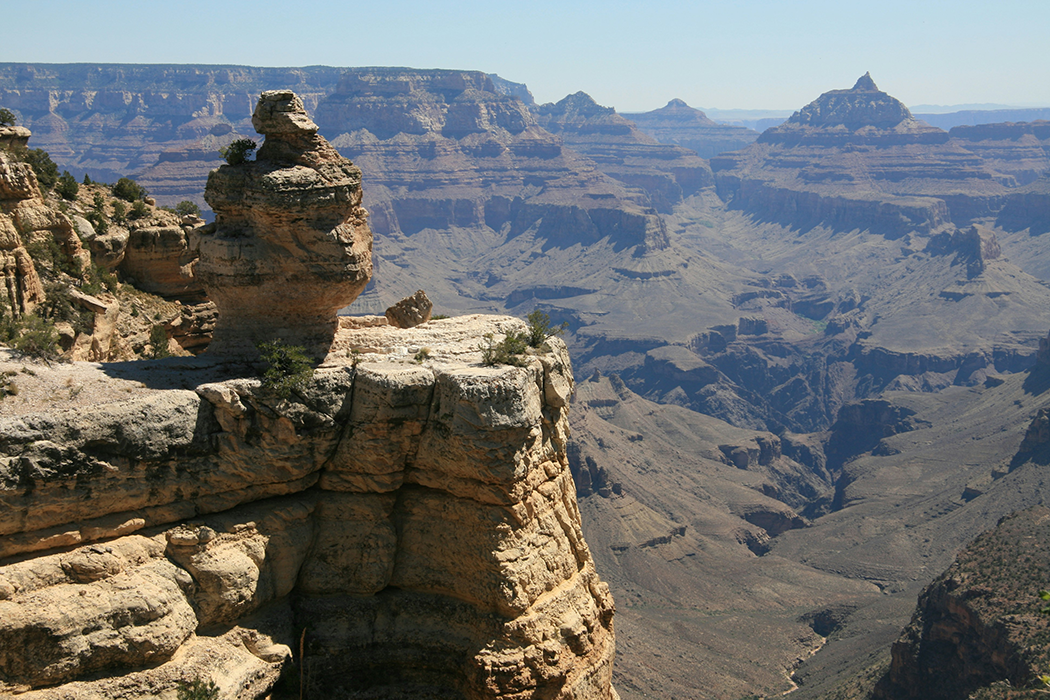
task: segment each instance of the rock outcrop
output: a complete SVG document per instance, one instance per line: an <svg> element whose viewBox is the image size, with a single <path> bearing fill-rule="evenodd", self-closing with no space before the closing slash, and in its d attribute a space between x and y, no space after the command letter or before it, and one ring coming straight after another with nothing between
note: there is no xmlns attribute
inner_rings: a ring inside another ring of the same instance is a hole
<svg viewBox="0 0 1050 700"><path fill-rule="evenodd" d="M1045 672L1050 650L1045 643L1050 620L1038 611L1044 606L1036 594L1046 586L1045 566L1050 538L1050 510L1039 505L1006 518L993 530L979 537L958 556L954 564L923 590L911 622L893 646L891 668L875 690L874 697L880 700L944 700L967 697L981 688L1003 680L1016 689L1027 687Z"/></svg>
<svg viewBox="0 0 1050 700"><path fill-rule="evenodd" d="M751 144L759 137L758 132L739 126L719 124L709 118L700 110L691 107L680 99L672 99L666 106L649 112L624 114L626 118L635 123L644 132L662 143L680 146L694 151L703 158L711 158L724 152L735 151Z"/></svg>
<svg viewBox="0 0 1050 700"><path fill-rule="evenodd" d="M1013 180L1006 183L1017 187L1030 184L1050 170L1050 121L1038 120L1031 122L1013 122L955 126L949 132L950 139L966 149L981 156L988 165Z"/></svg>
<svg viewBox="0 0 1050 700"><path fill-rule="evenodd" d="M20 690L26 699L111 697L142 698L171 694L178 681L214 679L225 698L256 698L268 693L293 653L304 674L306 694L329 697L366 693L385 697L548 698L612 698L613 603L584 542L566 454L568 400L573 387L565 345L552 338L549 353L524 357L523 367L479 365L479 337L523 329L523 322L502 316L438 320L410 330L379 326L343 330L313 380L285 401L263 388L257 379L213 380L218 365L201 358L126 367L130 382L104 377L99 365L76 368L105 392L79 410L52 402L46 412L4 415L0 425L0 683L0 692ZM41 369L23 383L23 398L58 370ZM412 349L425 344L432 354L422 365L412 361ZM158 388L170 383L190 383L190 390Z"/></svg>
<svg viewBox="0 0 1050 700"><path fill-rule="evenodd" d="M944 132L914 118L901 102L879 90L867 73L851 89L826 92L781 125L766 130L754 144L738 152L712 158L720 195L763 218L805 228L822 223L837 229L868 228L897 237L909 232L925 233L948 221L964 225L979 217L993 215L1001 205L1001 197L1006 191L1002 176Z"/></svg>
<svg viewBox="0 0 1050 700"><path fill-rule="evenodd" d="M317 134L317 127L307 115L302 101L290 91L270 91L262 93L252 119L256 130L267 137L255 160L221 167L210 175L204 196L216 213L215 226L200 230L196 276L219 311L210 353L255 355L257 343L278 339L301 346L320 358L326 354L337 326L337 312L358 297L371 276L372 237L362 203L361 171Z"/></svg>
<svg viewBox="0 0 1050 700"><path fill-rule="evenodd" d="M31 311L45 299L45 292L33 260L26 246L57 247L65 257L77 260L82 267L90 261L90 253L84 250L69 217L45 205L36 176L31 166L20 161L15 154L16 150L24 149L31 134L26 128L0 126L0 239L0 306L7 309L16 317Z"/></svg>

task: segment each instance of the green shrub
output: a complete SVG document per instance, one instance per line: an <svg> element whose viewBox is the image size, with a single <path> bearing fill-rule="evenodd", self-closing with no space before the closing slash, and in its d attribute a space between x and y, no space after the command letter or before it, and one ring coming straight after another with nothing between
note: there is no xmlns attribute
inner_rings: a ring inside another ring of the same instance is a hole
<svg viewBox="0 0 1050 700"><path fill-rule="evenodd" d="M130 211L128 214L128 219L139 219L144 218L149 215L149 211L145 202L141 200L138 200L133 203Z"/></svg>
<svg viewBox="0 0 1050 700"><path fill-rule="evenodd" d="M45 190L49 190L55 186L59 178L58 166L52 160L47 152L42 149L27 149L21 154L23 162L29 164L33 169L39 183Z"/></svg>
<svg viewBox="0 0 1050 700"><path fill-rule="evenodd" d="M256 143L250 139L245 138L236 140L231 143L227 146L219 149L219 153L226 161L230 165L237 165L246 162L251 156L257 147Z"/></svg>
<svg viewBox="0 0 1050 700"><path fill-rule="evenodd" d="M60 195L63 199L75 201L79 191L79 185L74 178L68 171L64 171L62 175L59 179L55 187L55 192Z"/></svg>
<svg viewBox="0 0 1050 700"><path fill-rule="evenodd" d="M483 342L479 349L482 355L482 364L488 366L503 364L515 366L524 366L525 362L523 357L528 351L527 334L510 331L499 344L494 341L493 333L485 333Z"/></svg>
<svg viewBox="0 0 1050 700"><path fill-rule="evenodd" d="M261 357L266 366L262 376L263 387L272 391L281 398L288 398L293 391L304 386L313 376L313 366L303 347L288 345L279 339L271 342L261 343L257 346Z"/></svg>
<svg viewBox="0 0 1050 700"><path fill-rule="evenodd" d="M420 364L431 357L431 352L429 347L422 347L414 356L414 361L418 364Z"/></svg>
<svg viewBox="0 0 1050 700"><path fill-rule="evenodd" d="M127 222L127 207L122 201L115 201L113 204L113 212L112 219L114 223L123 224Z"/></svg>
<svg viewBox="0 0 1050 700"><path fill-rule="evenodd" d="M526 333L529 346L536 348L542 348L546 343L547 339L556 335L560 335L564 330L568 328L568 322L564 322L560 327L551 327L549 315L539 310L535 310L528 315L528 329Z"/></svg>
<svg viewBox="0 0 1050 700"><path fill-rule="evenodd" d="M188 200L183 200L176 204L173 211L181 216L185 216L189 215L196 216L200 216L201 210L197 204Z"/></svg>
<svg viewBox="0 0 1050 700"><path fill-rule="evenodd" d="M99 235L105 235L108 231L108 227L109 223L104 214L96 209L90 211L85 214L84 218L91 223L95 231Z"/></svg>
<svg viewBox="0 0 1050 700"><path fill-rule="evenodd" d="M131 179L126 177L121 177L112 188L112 192L113 196L128 202L133 202L144 199L148 193L146 189Z"/></svg>
<svg viewBox="0 0 1050 700"><path fill-rule="evenodd" d="M85 173L82 183L83 185L88 186L93 184L91 179L88 173Z"/></svg>
<svg viewBox="0 0 1050 700"><path fill-rule="evenodd" d="M58 359L60 354L59 337L53 324L36 315L25 315L15 324L14 335L10 342L13 348L24 355L41 359L49 362Z"/></svg>
<svg viewBox="0 0 1050 700"><path fill-rule="evenodd" d="M196 679L191 683L180 682L177 694L177 700L218 700L219 696L219 687L211 680L203 681L200 679Z"/></svg>
<svg viewBox="0 0 1050 700"><path fill-rule="evenodd" d="M163 325L154 325L151 330L149 342L152 348L151 357L154 359L159 359L171 356L168 347L168 335Z"/></svg>
<svg viewBox="0 0 1050 700"><path fill-rule="evenodd" d="M0 126L15 126L17 122L17 118L13 112L6 108L0 108Z"/></svg>

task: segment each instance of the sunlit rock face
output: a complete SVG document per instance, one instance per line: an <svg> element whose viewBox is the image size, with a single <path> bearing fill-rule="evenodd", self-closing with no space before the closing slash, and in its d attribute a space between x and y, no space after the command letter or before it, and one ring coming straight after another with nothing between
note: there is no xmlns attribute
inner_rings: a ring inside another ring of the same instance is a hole
<svg viewBox="0 0 1050 700"><path fill-rule="evenodd" d="M210 353L254 355L258 343L278 339L307 348L314 356L323 356L330 346L337 326L337 311L357 298L372 274L372 236L362 202L361 171L319 136L300 99L290 91L264 91L253 115L253 125L266 139L255 160L221 167L210 174L204 198L216 213L215 228L205 229L199 240L200 260L195 274L220 310Z"/></svg>

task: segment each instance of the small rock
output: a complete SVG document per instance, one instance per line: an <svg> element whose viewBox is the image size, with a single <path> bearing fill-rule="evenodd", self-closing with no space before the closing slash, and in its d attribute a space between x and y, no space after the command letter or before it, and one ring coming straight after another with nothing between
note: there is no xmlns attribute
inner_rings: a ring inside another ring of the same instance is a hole
<svg viewBox="0 0 1050 700"><path fill-rule="evenodd" d="M390 325L401 328L411 328L427 322L431 317L433 305L423 290L419 290L414 294L403 299L386 310L385 315Z"/></svg>

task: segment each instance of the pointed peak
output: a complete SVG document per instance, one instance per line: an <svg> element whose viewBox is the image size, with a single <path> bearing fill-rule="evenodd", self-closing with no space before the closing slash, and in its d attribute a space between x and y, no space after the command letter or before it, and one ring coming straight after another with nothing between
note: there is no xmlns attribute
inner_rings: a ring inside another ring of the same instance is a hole
<svg viewBox="0 0 1050 700"><path fill-rule="evenodd" d="M690 106L685 102L678 98L674 98L668 102L665 108L687 108Z"/></svg>
<svg viewBox="0 0 1050 700"><path fill-rule="evenodd" d="M878 88L871 77L869 71L859 78L851 90L858 91L872 91L879 92Z"/></svg>

